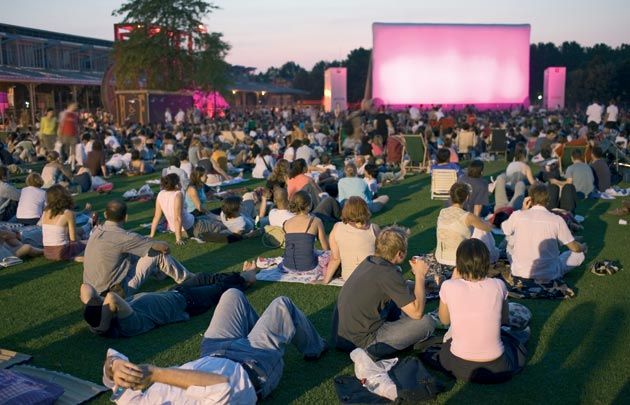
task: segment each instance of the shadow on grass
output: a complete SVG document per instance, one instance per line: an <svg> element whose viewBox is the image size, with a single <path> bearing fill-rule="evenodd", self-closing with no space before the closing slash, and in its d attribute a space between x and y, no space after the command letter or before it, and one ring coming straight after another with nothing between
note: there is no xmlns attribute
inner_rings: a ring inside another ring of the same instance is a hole
<svg viewBox="0 0 630 405"><path fill-rule="evenodd" d="M43 259L39 259L43 263L32 267L28 267L23 264L17 265L15 268L6 270L0 273L0 291L4 290L8 290L12 288L29 282L39 278L44 277L52 272L63 270L70 264L74 264L74 262L53 262ZM33 259L25 259L29 261Z"/></svg>

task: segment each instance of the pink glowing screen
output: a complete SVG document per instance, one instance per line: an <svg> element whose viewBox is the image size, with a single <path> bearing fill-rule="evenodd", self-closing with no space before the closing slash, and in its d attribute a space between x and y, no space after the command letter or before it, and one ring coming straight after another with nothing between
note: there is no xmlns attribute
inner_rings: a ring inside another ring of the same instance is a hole
<svg viewBox="0 0 630 405"><path fill-rule="evenodd" d="M372 83L372 96L389 105L434 104L460 105L465 104L487 105L528 104L530 28L528 24L518 25L412 24L373 23Z"/></svg>

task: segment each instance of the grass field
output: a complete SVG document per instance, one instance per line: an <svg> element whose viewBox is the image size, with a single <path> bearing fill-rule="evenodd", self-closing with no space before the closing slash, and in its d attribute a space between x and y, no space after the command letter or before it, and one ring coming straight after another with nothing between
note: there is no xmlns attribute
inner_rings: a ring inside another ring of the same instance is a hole
<svg viewBox="0 0 630 405"><path fill-rule="evenodd" d="M568 274L568 282L577 289L577 298L565 301L523 301L533 312L529 362L524 371L507 383L495 387L451 382L451 389L437 398L440 403L619 403L630 403L630 293L630 227L617 224L618 219L603 213L620 205L620 201L583 201L577 212L586 216L584 236L589 248L586 264ZM92 335L83 323L78 289L82 279L82 265L73 263L52 263L40 258L9 269L0 269L0 347L31 354L33 365L66 372L97 383L101 381L102 363L107 348L112 347L126 354L135 362L151 362L161 366L178 365L197 357L202 334L213 314L208 312L185 323L169 325L130 339L110 340ZM332 378L338 375L353 373L352 363L347 354L331 351L321 361L305 363L294 348L287 351L283 381L265 403L337 404ZM442 202L430 201L428 175L411 176L402 183L386 187L382 192L391 196L390 207L373 218L380 225L398 223L411 228L409 255L429 252L435 245L435 221ZM287 295L306 313L324 337L329 337L332 308L339 290L335 287L260 282L246 293L256 309L262 311L276 296ZM262 246L259 238L228 245L188 243L182 247L173 246L173 254L192 271L222 272L239 269L242 261L262 255L277 256L281 251L270 251ZM148 178L116 178L114 193L104 197L91 193L78 196L77 203L81 205L89 201L101 212L106 201L132 187L137 188ZM147 235L149 231L138 226L151 221L154 203L131 203L128 228ZM619 259L626 270L610 277L595 277L586 267L598 258ZM150 281L143 287L144 291L168 288L171 283L167 280L162 282ZM503 166L493 162L487 166L486 175L498 172ZM99 403L108 403L109 393L96 398ZM174 243L173 235L162 234L160 238ZM437 303L431 302L428 309L434 309Z"/></svg>

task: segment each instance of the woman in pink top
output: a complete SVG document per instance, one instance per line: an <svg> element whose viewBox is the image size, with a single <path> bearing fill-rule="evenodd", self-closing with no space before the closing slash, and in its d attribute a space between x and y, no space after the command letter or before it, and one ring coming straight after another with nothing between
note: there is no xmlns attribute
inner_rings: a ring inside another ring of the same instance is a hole
<svg viewBox="0 0 630 405"><path fill-rule="evenodd" d="M308 169L305 159L297 159L292 163L287 184L288 195L290 199L296 192L306 188L313 201L315 202L319 201L318 195L322 191L313 180L313 179L305 174Z"/></svg>
<svg viewBox="0 0 630 405"><path fill-rule="evenodd" d="M501 324L508 322L507 290L502 280L487 277L489 266L489 252L484 243L476 239L469 239L462 242L456 252L456 268L451 279L443 283L440 292L439 317L441 322L450 325L451 338L443 344L439 354L439 360L442 367L454 375L457 379L480 383L495 383L505 381L522 369L525 363L526 349L515 337L501 329Z"/></svg>

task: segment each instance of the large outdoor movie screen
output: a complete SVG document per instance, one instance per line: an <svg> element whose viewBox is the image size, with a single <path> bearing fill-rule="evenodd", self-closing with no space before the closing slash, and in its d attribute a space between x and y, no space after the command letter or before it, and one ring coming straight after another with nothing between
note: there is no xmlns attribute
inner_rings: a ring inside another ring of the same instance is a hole
<svg viewBox="0 0 630 405"><path fill-rule="evenodd" d="M372 83L372 97L381 99L385 104L396 106L437 104L456 105L474 104L478 106L497 107L517 104L528 105L530 28L529 24L517 25L418 24L401 24L373 23Z"/></svg>

